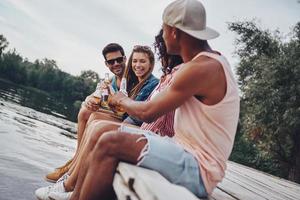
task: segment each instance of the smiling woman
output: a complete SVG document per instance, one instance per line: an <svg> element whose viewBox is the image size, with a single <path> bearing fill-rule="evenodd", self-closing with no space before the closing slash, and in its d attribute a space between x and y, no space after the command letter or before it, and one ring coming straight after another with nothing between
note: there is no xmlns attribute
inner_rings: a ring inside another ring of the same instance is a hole
<svg viewBox="0 0 300 200"><path fill-rule="evenodd" d="M137 77L138 77L139 82L142 81L151 69L151 65L147 54L145 53L139 52L137 52L133 54L132 61L132 69Z"/></svg>
<svg viewBox="0 0 300 200"><path fill-rule="evenodd" d="M145 101L151 93L158 83L158 80L152 73L155 63L154 54L149 46L135 45L133 50L128 60L127 66L125 70L124 77L132 77L131 85L129 85L129 94L130 98L134 99L137 101ZM132 117L128 117L123 121L131 124L140 125L142 124L142 122Z"/></svg>
<svg viewBox="0 0 300 200"><path fill-rule="evenodd" d="M152 73L154 66L154 55L150 47L147 46L135 45L128 61L127 67L125 70L125 75L126 77L132 75L130 76L136 77L135 83L138 83L133 85L135 85L131 90L129 96L137 96L137 95L141 89L150 78L151 81L151 77L153 80L154 76L153 77Z"/></svg>

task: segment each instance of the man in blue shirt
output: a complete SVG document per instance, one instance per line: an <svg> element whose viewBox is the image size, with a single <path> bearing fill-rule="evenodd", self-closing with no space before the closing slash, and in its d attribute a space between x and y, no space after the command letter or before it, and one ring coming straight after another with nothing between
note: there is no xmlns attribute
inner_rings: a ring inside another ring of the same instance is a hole
<svg viewBox="0 0 300 200"><path fill-rule="evenodd" d="M110 69L109 70L115 75L112 77L111 84L112 86L115 91L118 91L120 86L121 80L123 76L124 71L126 64L126 56L125 56L123 48L118 44L116 43L110 43L103 49L102 53L104 57L106 66Z"/></svg>
<svg viewBox="0 0 300 200"><path fill-rule="evenodd" d="M102 53L105 60L105 64L114 75L112 78L111 83L112 88L116 91L118 91L120 87L121 80L126 66L126 57L123 48L119 44L115 43L110 43L103 48ZM77 151L78 151L85 128L88 121L91 115L94 111L98 110L99 106L94 101L91 95L86 98L85 103L88 104L89 110L86 106L82 106L79 112L78 117L77 143ZM69 167L73 158L62 166L58 168L53 172L46 175L45 179L51 182L55 182L64 174L69 170ZM75 156L78 153L76 152Z"/></svg>

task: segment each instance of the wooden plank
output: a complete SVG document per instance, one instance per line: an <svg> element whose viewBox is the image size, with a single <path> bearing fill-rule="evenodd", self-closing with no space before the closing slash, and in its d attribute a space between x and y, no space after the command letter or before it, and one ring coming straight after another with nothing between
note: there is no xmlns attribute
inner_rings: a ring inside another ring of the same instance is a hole
<svg viewBox="0 0 300 200"><path fill-rule="evenodd" d="M136 173L137 173L136 170L134 170L133 166L128 165L130 164L123 163L119 163L118 167L117 171L118 170L125 183L133 190L139 192L135 192L140 196L142 196L144 200L149 200L156 199L155 195L154 195L148 187L147 184L143 185L143 180L140 179ZM145 175L146 174L149 172L145 171ZM162 181L160 180L158 179L158 181Z"/></svg>
<svg viewBox="0 0 300 200"><path fill-rule="evenodd" d="M120 175L121 174L116 173L114 177L113 186L118 199L119 200L139 200L139 199L134 192L129 189L128 185L126 185L124 181Z"/></svg>
<svg viewBox="0 0 300 200"><path fill-rule="evenodd" d="M263 197L256 194L256 191L249 189L246 187L237 183L236 180L229 179L228 177L225 177L222 182L218 184L218 188L219 188L223 191L225 191L231 196L237 199L248 200L254 200L252 199L259 200L263 200L267 199Z"/></svg>
<svg viewBox="0 0 300 200"><path fill-rule="evenodd" d="M225 178L235 179L236 183L253 190L258 194L266 198L294 200L292 199L299 199L300 195L300 185L298 185L289 181L263 173L254 169L248 168L241 165L233 164L231 163L228 167Z"/></svg>
<svg viewBox="0 0 300 200"><path fill-rule="evenodd" d="M275 177L262 173L261 172L235 163L229 162L228 165L228 169L226 170L226 174L222 182L218 184L218 188L227 193L231 196L237 199L253 199L257 200L264 199L285 200L289 200L300 199L300 193L296 191L300 188L300 187L294 184L290 184L290 183Z"/></svg>
<svg viewBox="0 0 300 200"><path fill-rule="evenodd" d="M265 173L239 164L230 162L228 166L228 171L239 173L240 176L245 178L248 180L254 180L258 183L261 183L271 188L275 191L285 194L291 198L296 198L300 196L300 185L296 183Z"/></svg>
<svg viewBox="0 0 300 200"><path fill-rule="evenodd" d="M291 198L287 198L279 193L278 193L269 189L263 185L262 185L255 183L251 182L253 181L243 179L241 176L228 172L226 172L226 177L223 185L223 183L222 183L218 186L223 189L228 193L233 186L232 186L232 183L234 183L234 187L236 191L234 191L235 195L232 195L238 198L239 198L243 197L246 193L253 199L269 199L280 200L285 199L287 200ZM225 182L231 184L230 186L225 186Z"/></svg>
<svg viewBox="0 0 300 200"><path fill-rule="evenodd" d="M237 198L235 198L223 191L219 188L215 188L212 194L208 199L211 200L237 200Z"/></svg>
<svg viewBox="0 0 300 200"><path fill-rule="evenodd" d="M260 200L270 199L279 200L289 200L300 199L300 185L256 170L242 165L231 162L229 162L226 174L223 180L212 193L208 200L253 200L251 199ZM157 172L124 163L120 163L118 169L120 172L122 178L127 185L125 185L135 191L137 197L141 200L151 200L178 199L197 200L197 197L185 188L177 185L172 184Z"/></svg>
<svg viewBox="0 0 300 200"><path fill-rule="evenodd" d="M118 167L119 172L122 177L129 186L133 188L138 197L143 200L199 200L198 198L184 187L172 184L158 173L158 172L151 170L146 169L125 163L120 163Z"/></svg>
<svg viewBox="0 0 300 200"><path fill-rule="evenodd" d="M292 196L294 195L290 195L287 190L285 192L278 190L271 186L273 185L268 185L263 182L257 181L256 179L249 177L245 177L243 174L235 172L229 171L227 171L227 175L226 178L228 179L235 180L236 184L238 184L246 188L247 188L247 190L255 191L257 195L259 195L266 198L276 199L281 200L279 199L292 200L296 198Z"/></svg>

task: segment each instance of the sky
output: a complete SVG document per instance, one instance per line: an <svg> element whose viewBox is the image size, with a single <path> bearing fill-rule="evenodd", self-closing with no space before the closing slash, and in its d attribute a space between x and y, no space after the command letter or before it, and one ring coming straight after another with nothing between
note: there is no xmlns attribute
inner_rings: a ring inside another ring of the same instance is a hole
<svg viewBox="0 0 300 200"><path fill-rule="evenodd" d="M123 46L128 57L134 45L153 45L154 37L162 26L162 10L173 0L112 0L108 1L98 0L53 0L49 1L35 0L0 0L0 34L4 35L9 42L9 49L15 48L20 55L32 62L36 60L46 58L55 60L61 70L78 76L82 70L95 70L102 78L108 70L104 63L104 59L101 52L105 45L112 42L117 42ZM234 69L239 60L234 55L235 46L234 41L236 35L228 30L228 22L242 21L256 19L260 27L274 30L278 29L283 34L287 34L296 23L300 21L300 0L201 0L206 9L208 26L217 30L221 34L219 38L209 41L213 49L217 50L225 55ZM159 63L153 73L159 77Z"/></svg>

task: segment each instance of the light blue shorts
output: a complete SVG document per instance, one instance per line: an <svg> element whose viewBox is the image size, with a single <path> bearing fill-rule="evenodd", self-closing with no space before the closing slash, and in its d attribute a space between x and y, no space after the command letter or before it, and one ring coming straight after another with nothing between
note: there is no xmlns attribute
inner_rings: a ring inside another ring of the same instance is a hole
<svg viewBox="0 0 300 200"><path fill-rule="evenodd" d="M178 144L171 138L166 136L162 137L150 131L147 131L136 128L128 127L123 125L120 127L120 131L125 132L136 134L143 134L147 140L147 144L141 154L138 166L154 170L158 172L168 180L172 183L183 186L200 198L206 197L207 195L202 179L200 175L200 169L197 161L192 154L183 149L183 147Z"/></svg>

